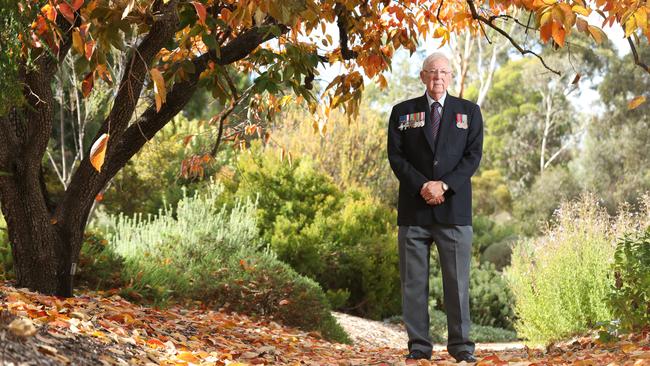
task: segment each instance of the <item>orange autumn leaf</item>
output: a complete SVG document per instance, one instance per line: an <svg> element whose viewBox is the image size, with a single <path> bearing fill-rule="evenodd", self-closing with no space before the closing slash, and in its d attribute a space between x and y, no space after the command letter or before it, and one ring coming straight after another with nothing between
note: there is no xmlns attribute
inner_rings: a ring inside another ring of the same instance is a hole
<svg viewBox="0 0 650 366"><path fill-rule="evenodd" d="M552 24L552 36L555 42L561 47L563 47L566 33L564 29L560 23L554 22Z"/></svg>
<svg viewBox="0 0 650 366"><path fill-rule="evenodd" d="M44 6L41 9L42 14L44 14L46 18L50 21L54 22L56 18L57 13L55 8L53 7L52 7L49 3Z"/></svg>
<svg viewBox="0 0 650 366"><path fill-rule="evenodd" d="M198 1L192 1L192 3L199 19L199 23L204 24L205 24L206 16L207 14L206 9L204 5Z"/></svg>
<svg viewBox="0 0 650 366"><path fill-rule="evenodd" d="M183 140L183 145L186 146L187 146L192 139L195 135L190 135L186 136Z"/></svg>
<svg viewBox="0 0 650 366"><path fill-rule="evenodd" d="M588 25L588 30L592 37L596 42L598 44L602 43L604 33L603 32L600 28L594 26Z"/></svg>
<svg viewBox="0 0 650 366"><path fill-rule="evenodd" d="M109 138L109 134L103 133L92 146L90 156L90 161L91 165L95 168L97 172L101 172L101 170L105 160L105 155Z"/></svg>
<svg viewBox="0 0 650 366"><path fill-rule="evenodd" d="M84 78L82 82L82 93L85 99L88 96L92 90L94 85L94 72L91 71L91 72L87 74Z"/></svg>
<svg viewBox="0 0 650 366"><path fill-rule="evenodd" d="M177 355L177 359L188 362L195 363L200 363L200 359L198 358L190 352L181 352Z"/></svg>
<svg viewBox="0 0 650 366"><path fill-rule="evenodd" d="M165 348L165 344L159 340L154 338L147 340L146 342L148 346L155 349L160 348Z"/></svg>
<svg viewBox="0 0 650 366"><path fill-rule="evenodd" d="M70 5L64 2L63 2L58 5L58 9L59 11L65 18L69 23L74 24L75 19L75 15L74 10Z"/></svg>
<svg viewBox="0 0 650 366"><path fill-rule="evenodd" d="M646 97L642 95L634 98L630 101L628 103L628 109L631 110L635 109L641 105L646 101Z"/></svg>
<svg viewBox="0 0 650 366"><path fill-rule="evenodd" d="M91 40L89 40L89 41L85 43L85 57L89 62L93 54L95 47L95 41Z"/></svg>
<svg viewBox="0 0 650 366"><path fill-rule="evenodd" d="M161 107L166 101L166 93L165 82L162 74L158 68L152 68L150 72L151 77L154 84L154 89L156 108L157 111L160 111Z"/></svg>
<svg viewBox="0 0 650 366"><path fill-rule="evenodd" d="M543 43L546 43L551 38L553 25L555 22L551 22L553 21L547 23L540 28L540 36Z"/></svg>
<svg viewBox="0 0 650 366"><path fill-rule="evenodd" d="M71 4L73 9L76 11L79 10L84 3L84 0L73 0Z"/></svg>

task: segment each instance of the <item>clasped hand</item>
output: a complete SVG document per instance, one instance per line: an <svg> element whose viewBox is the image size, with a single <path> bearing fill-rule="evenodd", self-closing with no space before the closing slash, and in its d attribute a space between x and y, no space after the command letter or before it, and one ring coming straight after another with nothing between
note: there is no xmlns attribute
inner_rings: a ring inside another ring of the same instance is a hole
<svg viewBox="0 0 650 366"><path fill-rule="evenodd" d="M434 205L438 205L444 202L445 198L444 197L444 190L441 181L427 181L422 187L420 193L423 198L427 204L434 206Z"/></svg>

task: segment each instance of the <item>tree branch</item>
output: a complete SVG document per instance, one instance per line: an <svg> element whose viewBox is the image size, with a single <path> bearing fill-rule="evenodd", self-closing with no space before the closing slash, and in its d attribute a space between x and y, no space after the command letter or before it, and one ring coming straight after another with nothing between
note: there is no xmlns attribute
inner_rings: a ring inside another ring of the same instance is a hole
<svg viewBox="0 0 650 366"><path fill-rule="evenodd" d="M337 2L335 6L335 11L337 15L337 24L339 31L339 38L340 42L341 54L344 60L354 59L358 56L357 52L350 49L348 43L349 42L348 35L348 19L346 11L345 6Z"/></svg>
<svg viewBox="0 0 650 366"><path fill-rule="evenodd" d="M473 0L467 0L470 10L473 19L479 21L480 23L484 23L496 31L509 40L512 45L523 55L529 54L533 55L538 58L545 68L550 71L560 76L562 76L560 72L551 68L551 67L547 65L543 58L538 54L531 50L522 48L517 41L516 41L505 31L499 27L494 24L488 19L478 14Z"/></svg>
<svg viewBox="0 0 650 366"><path fill-rule="evenodd" d="M161 10L161 14L154 23L150 31L136 48L132 52L127 62L113 106L108 117L104 122L102 127L95 138L104 133L109 133L117 138L126 129L134 111L146 79L150 64L158 52L173 35L178 21L178 15L176 9L176 1L170 1Z"/></svg>
<svg viewBox="0 0 650 366"><path fill-rule="evenodd" d="M650 73L650 67L640 60L640 57L635 46L633 41L631 37L627 37L628 43L630 45L631 51L633 55L635 64L645 70L646 72Z"/></svg>
<svg viewBox="0 0 650 366"><path fill-rule="evenodd" d="M188 80L176 83L167 94L167 101L158 112L155 105L150 105L140 117L130 126L119 133L110 135L104 166L99 174L91 167L88 155L81 163L70 184L63 201L57 210L56 217L59 221L63 219L68 211L77 211L83 213L81 224L85 222L93 199L107 183L142 147L147 142L177 114L182 110L197 89L199 76L208 66L208 60L221 65L229 64L242 59L248 55L262 43L275 37L263 27L255 27L242 33L220 49L220 57L213 51L204 54L194 60L195 72L189 76ZM133 70L134 66L130 65L126 67L124 79L128 78L129 70ZM142 62L138 62L143 73L146 67ZM287 27L279 25L282 32L288 31ZM102 128L107 131L107 122ZM115 102L117 106L120 93ZM146 56L143 52L142 57L146 60ZM146 37L141 45L147 42ZM111 132L115 127L112 123ZM103 133L100 129L98 136ZM128 121L119 121L127 124ZM113 117L109 116L108 121Z"/></svg>
<svg viewBox="0 0 650 366"><path fill-rule="evenodd" d="M441 1L438 7L436 15L436 19L438 20L438 23L444 26L445 26L445 23L440 19L440 15L441 9L444 3L444 0L441 0Z"/></svg>
<svg viewBox="0 0 650 366"><path fill-rule="evenodd" d="M156 1L153 6L154 10L157 14L156 19L147 35L134 51L130 55L112 108L94 139L95 140L104 133L110 133L106 155L107 163L110 167L110 157L115 154L116 147L132 116L144 84L149 65L162 47L172 38L178 22L177 0L171 0L165 4L161 1ZM63 222L65 218L71 218L75 224L81 225L85 224L89 210L95 196L116 172L109 176L105 168L98 174L91 165L87 154L72 178L61 203L57 208L55 216L62 228L68 224Z"/></svg>

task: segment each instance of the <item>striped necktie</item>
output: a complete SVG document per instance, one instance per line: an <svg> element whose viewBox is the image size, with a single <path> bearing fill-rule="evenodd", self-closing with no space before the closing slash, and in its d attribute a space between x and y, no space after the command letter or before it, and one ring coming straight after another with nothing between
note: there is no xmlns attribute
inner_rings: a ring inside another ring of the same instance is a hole
<svg viewBox="0 0 650 366"><path fill-rule="evenodd" d="M431 104L432 120L433 138L434 144L437 140L437 139L440 127L441 119L441 114L439 110L442 106L439 102L435 101L435 102Z"/></svg>

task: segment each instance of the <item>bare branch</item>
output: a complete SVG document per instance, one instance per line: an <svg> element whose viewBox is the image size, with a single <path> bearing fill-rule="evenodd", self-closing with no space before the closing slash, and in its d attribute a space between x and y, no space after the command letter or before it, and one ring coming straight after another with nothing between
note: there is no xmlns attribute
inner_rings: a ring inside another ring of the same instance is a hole
<svg viewBox="0 0 650 366"><path fill-rule="evenodd" d="M647 72L650 73L650 67L640 60L640 58L636 48L633 41L631 37L627 37L628 43L630 45L631 51L633 55L635 64L643 69Z"/></svg>
<svg viewBox="0 0 650 366"><path fill-rule="evenodd" d="M340 3L336 3L335 7L335 11L337 15L337 24L339 31L339 35L341 54L344 60L354 59L358 56L357 52L350 49L348 43L348 15L346 11L345 6Z"/></svg>
<svg viewBox="0 0 650 366"><path fill-rule="evenodd" d="M218 117L219 123L219 128L217 138L213 147L210 153L211 157L215 157L218 151L222 138L225 121L228 117L241 102L249 97L252 90L253 90L253 86L251 86L238 98L233 98L230 105L227 110L222 111Z"/></svg>
<svg viewBox="0 0 650 366"><path fill-rule="evenodd" d="M512 45L523 55L529 54L533 55L538 58L545 68L559 76L561 76L560 72L551 68L551 67L547 65L543 58L538 54L531 50L522 48L517 41L516 41L505 31L491 22L490 20L478 14L473 0L467 0L470 10L473 19L486 24L493 29L509 40Z"/></svg>
<svg viewBox="0 0 650 366"><path fill-rule="evenodd" d="M46 150L46 155L47 153L50 162L55 171L56 174L62 184L65 190L66 188L66 181L59 170L57 165L53 158L48 148L48 150Z"/></svg>
<svg viewBox="0 0 650 366"><path fill-rule="evenodd" d="M444 3L444 0L441 0L441 1L438 7L436 15L436 19L438 20L438 23L443 25L444 27L445 23L440 19L440 15L441 9Z"/></svg>
<svg viewBox="0 0 650 366"><path fill-rule="evenodd" d="M498 15L494 15L488 18L488 22L491 23L495 20L500 19L511 20L516 24L526 29L526 33L529 30L537 30L534 28L529 26L529 24L530 23L526 24L521 23L518 19L510 15L505 14L502 14Z"/></svg>

